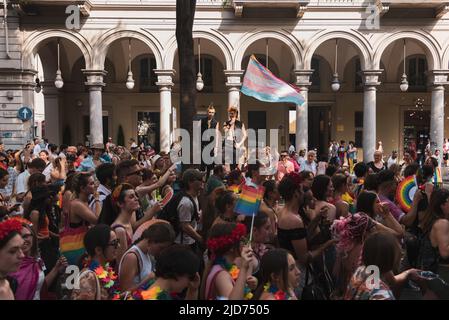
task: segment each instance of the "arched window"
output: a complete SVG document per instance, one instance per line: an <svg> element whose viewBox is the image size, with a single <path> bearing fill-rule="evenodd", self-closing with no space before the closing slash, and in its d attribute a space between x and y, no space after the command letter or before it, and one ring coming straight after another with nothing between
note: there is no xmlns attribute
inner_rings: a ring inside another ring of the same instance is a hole
<svg viewBox="0 0 449 320"><path fill-rule="evenodd" d="M427 64L426 57L422 55L417 56L412 56L407 58L408 73L407 73L409 85L409 91L426 91L427 81L426 70L427 72Z"/></svg>
<svg viewBox="0 0 449 320"><path fill-rule="evenodd" d="M144 55L139 58L138 64L139 70L139 92L157 92L157 88L156 84L157 80L157 76L154 71L156 68L156 62L155 58L151 55Z"/></svg>

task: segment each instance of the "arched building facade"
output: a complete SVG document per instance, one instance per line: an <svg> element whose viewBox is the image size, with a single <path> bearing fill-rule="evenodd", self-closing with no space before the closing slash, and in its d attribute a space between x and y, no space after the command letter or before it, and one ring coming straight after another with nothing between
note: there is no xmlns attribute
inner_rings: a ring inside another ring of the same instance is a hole
<svg viewBox="0 0 449 320"><path fill-rule="evenodd" d="M205 115L208 104L214 103L220 123L226 120L228 105L239 106L241 119L250 127L279 129L280 148L287 149L291 143L299 149L317 148L324 155L331 140L355 141L366 161L371 159L377 141L382 141L386 152L415 148L423 140L431 139L435 148L442 148L444 137L449 137L445 88L449 71L449 37L446 28L449 18L443 6L436 1L422 7L411 1L308 0L290 6L293 1L236 1L198 0L193 33L196 59L201 48L200 65L206 87L198 95L198 112ZM78 1L81 15L80 28L76 30L66 29L64 10L67 4L43 0L23 2L12 0L8 2L8 34L1 28L0 59L0 84L1 88L0 135L7 147L18 148L35 135L43 136L55 143L102 142L111 136L115 142L121 126L126 142L131 138L144 141L167 151L171 142L171 132L179 123L179 84L177 46L175 35L175 0L155 1L119 0L106 2L98 0ZM241 95L240 89L248 59L254 53L278 77L301 88L306 101L301 107L285 103L269 104ZM43 129L38 118L24 123L16 117L17 110L26 105L45 118ZM379 8L378 27L374 28L367 23L369 16L365 12L374 5ZM65 85L56 89L54 83L58 62L59 46L59 67ZM399 86L404 70L409 80L408 91L402 92ZM334 73L339 75L340 89L336 92L330 88ZM132 90L125 87L130 67L135 81ZM141 120L151 123L145 135L137 129ZM35 90L37 77L43 90Z"/></svg>

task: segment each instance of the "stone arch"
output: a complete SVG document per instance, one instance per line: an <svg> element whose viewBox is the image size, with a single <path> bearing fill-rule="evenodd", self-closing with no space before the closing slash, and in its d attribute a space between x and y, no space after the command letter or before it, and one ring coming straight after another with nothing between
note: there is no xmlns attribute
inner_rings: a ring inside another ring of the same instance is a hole
<svg viewBox="0 0 449 320"><path fill-rule="evenodd" d="M372 48L367 39L366 39L361 35L352 31L323 31L325 32L319 33L307 41L311 45L306 49L304 59L304 69L311 69L311 61L314 54L320 45L329 40L340 38L348 41L353 44L355 48L358 52L360 57L362 70L367 69L370 64L371 59L372 55Z"/></svg>
<svg viewBox="0 0 449 320"><path fill-rule="evenodd" d="M429 34L425 34L419 31L400 31L395 33L385 36L378 40L373 59L373 64L374 68L378 68L381 59L384 52L386 48L394 42L401 39L408 38L416 41L424 46L424 48L428 62L428 70L441 69L440 47L437 41Z"/></svg>
<svg viewBox="0 0 449 320"><path fill-rule="evenodd" d="M201 30L193 32L193 39L205 39L210 41L219 48L224 57L225 65L226 70L231 70L233 63L231 51L232 47L228 40L211 32ZM164 56L164 69L173 69L175 55L177 50L177 44L176 39L174 36L170 41Z"/></svg>
<svg viewBox="0 0 449 320"><path fill-rule="evenodd" d="M242 70L242 65L243 59L248 48L255 42L261 39L271 38L283 42L286 46L290 48L293 57L294 65L294 69L299 69L302 61L302 46L297 39L290 34L285 33L279 30L277 31L260 31L250 34L241 40L240 44L236 51L234 62L234 66L235 70Z"/></svg>
<svg viewBox="0 0 449 320"><path fill-rule="evenodd" d="M117 40L130 38L139 40L149 47L156 60L156 65L159 70L163 67L162 60L162 47L160 43L154 36L147 32L143 32L136 30L112 30L102 36L96 44L94 48L95 56L93 65L94 64L96 68L101 69L104 67L104 63L110 46L113 42Z"/></svg>
<svg viewBox="0 0 449 320"><path fill-rule="evenodd" d="M85 61L86 68L88 69L92 68L92 48L89 42L83 37L78 33L72 32L67 30L63 30L49 29L51 30L38 31L34 32L28 36L24 43L22 53L22 58L21 62L22 68L27 69L34 69L34 60L33 56L40 43L45 40L51 38L63 38L73 43L80 50Z"/></svg>
<svg viewBox="0 0 449 320"><path fill-rule="evenodd" d="M449 69L449 40L446 45L444 47L443 51L442 60L441 69Z"/></svg>

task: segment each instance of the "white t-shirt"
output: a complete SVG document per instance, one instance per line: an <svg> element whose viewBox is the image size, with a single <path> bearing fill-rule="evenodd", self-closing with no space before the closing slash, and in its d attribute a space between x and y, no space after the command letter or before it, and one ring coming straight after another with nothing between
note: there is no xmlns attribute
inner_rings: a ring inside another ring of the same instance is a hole
<svg viewBox="0 0 449 320"><path fill-rule="evenodd" d="M35 145L33 151L33 155L34 157L38 157L41 150L41 146L39 145Z"/></svg>
<svg viewBox="0 0 449 320"><path fill-rule="evenodd" d="M40 270L37 284L35 293L33 297L33 300L40 300L40 292L44 283L45 279L45 275L44 273L45 267L41 270Z"/></svg>
<svg viewBox="0 0 449 320"><path fill-rule="evenodd" d="M327 162L320 161L318 164L317 175L324 175L326 171L326 168Z"/></svg>
<svg viewBox="0 0 449 320"><path fill-rule="evenodd" d="M27 185L30 174L28 170L25 170L25 171L18 175L16 182L16 194L25 193L28 191L28 185Z"/></svg>
<svg viewBox="0 0 449 320"><path fill-rule="evenodd" d="M316 177L317 174L317 166L315 161L311 162L313 163L308 163L308 161L305 161L303 164L303 165L300 170L301 172L304 171L308 171L312 172Z"/></svg>
<svg viewBox="0 0 449 320"><path fill-rule="evenodd" d="M194 207L192 201L187 197L183 197L178 205L177 210L179 217L179 222L189 222L193 229L196 231L198 226L198 222L193 219ZM180 231L175 240L176 243L190 245L195 243L195 240L184 232ZM198 200L195 196L194 201L198 209L199 207ZM181 240L181 233L183 237Z"/></svg>
<svg viewBox="0 0 449 320"><path fill-rule="evenodd" d="M53 169L53 164L51 163L49 163L45 168L43 172L41 173L46 177L46 181L49 182L51 179L51 173Z"/></svg>
<svg viewBox="0 0 449 320"><path fill-rule="evenodd" d="M387 162L387 168L390 168L391 165L399 163L397 162L398 158L394 159L390 156Z"/></svg>

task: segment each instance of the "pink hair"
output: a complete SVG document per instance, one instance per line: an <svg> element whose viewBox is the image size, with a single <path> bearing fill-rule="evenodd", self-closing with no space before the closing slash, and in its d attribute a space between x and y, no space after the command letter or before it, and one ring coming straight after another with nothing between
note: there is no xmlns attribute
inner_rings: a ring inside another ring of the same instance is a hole
<svg viewBox="0 0 449 320"><path fill-rule="evenodd" d="M339 241L336 246L338 251L342 253L346 253L350 251L355 245L362 243L366 233L369 228L371 222L369 216L365 214L360 212L353 215L350 215L345 218L341 216L339 220L335 220L332 225L331 230L333 237Z"/></svg>

